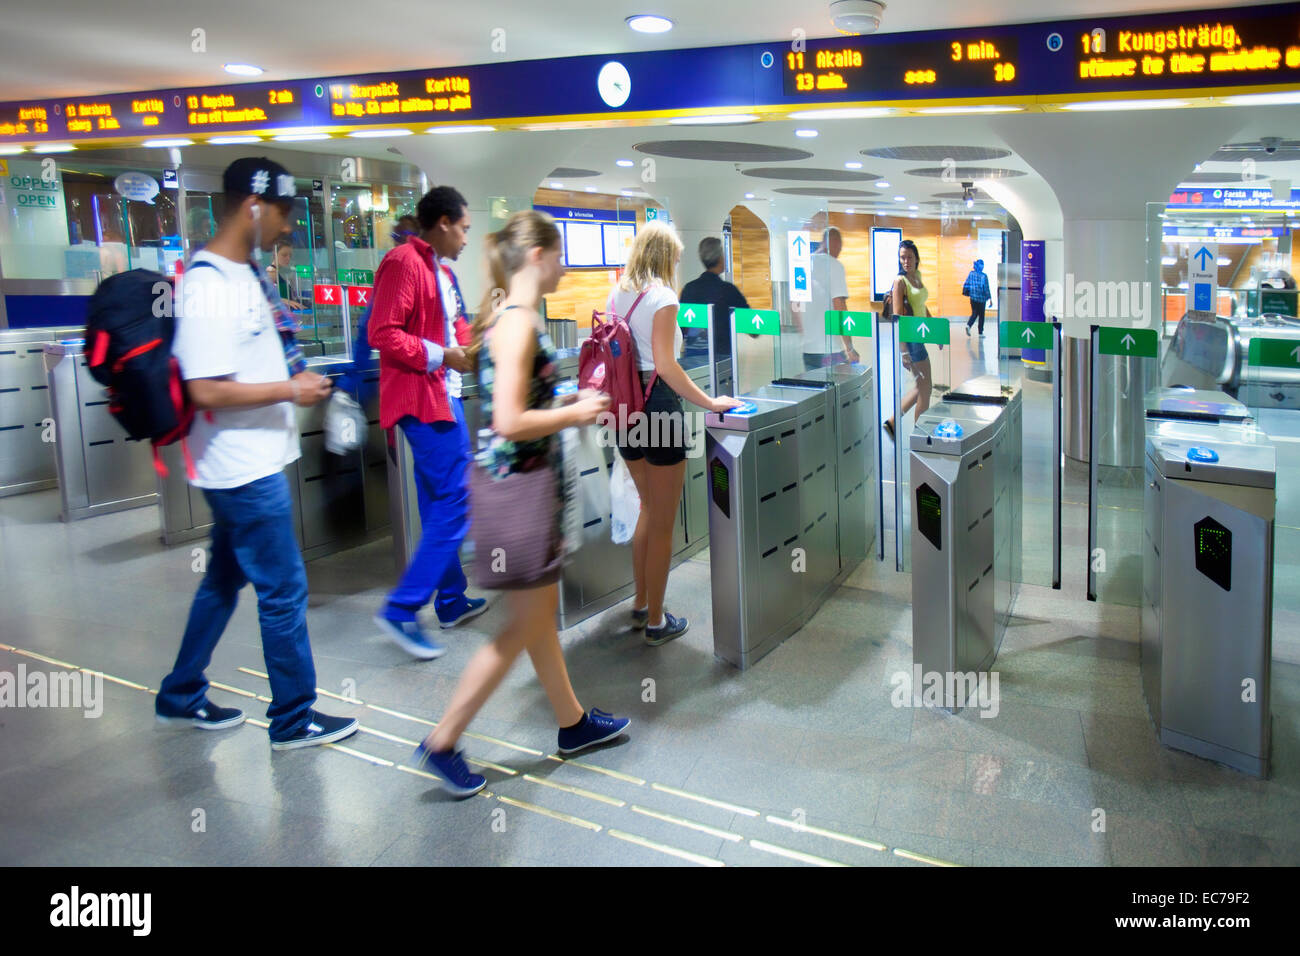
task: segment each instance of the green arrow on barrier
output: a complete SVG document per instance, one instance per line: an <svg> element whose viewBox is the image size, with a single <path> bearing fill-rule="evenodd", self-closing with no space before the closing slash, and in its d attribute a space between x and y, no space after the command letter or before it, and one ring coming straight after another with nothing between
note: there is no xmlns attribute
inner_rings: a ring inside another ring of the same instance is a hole
<svg viewBox="0 0 1300 956"><path fill-rule="evenodd" d="M945 318L909 316L898 316L899 338L901 342L945 345L950 343L949 324Z"/></svg>
<svg viewBox="0 0 1300 956"><path fill-rule="evenodd" d="M825 310L825 335L845 335L867 337L872 336L872 313L865 311L833 310Z"/></svg>
<svg viewBox="0 0 1300 956"><path fill-rule="evenodd" d="M1000 328L1000 340L999 345L1001 349L1036 349L1051 350L1054 346L1053 326L1045 322L1021 322L1004 321L999 324Z"/></svg>
<svg viewBox="0 0 1300 956"><path fill-rule="evenodd" d="M755 334L780 335L780 318L779 313L773 310L739 309L733 309L735 327L738 332Z"/></svg>
<svg viewBox="0 0 1300 956"><path fill-rule="evenodd" d="M1098 330L1098 349L1101 354L1154 358L1158 357L1159 343L1158 333L1152 329L1131 329L1108 327L1103 327Z"/></svg>
<svg viewBox="0 0 1300 956"><path fill-rule="evenodd" d="M1257 367L1300 368L1300 345L1294 339L1252 338L1249 343L1248 362L1250 366Z"/></svg>
<svg viewBox="0 0 1300 956"><path fill-rule="evenodd" d="M677 315L678 325L683 328L708 328L708 312L709 306L695 303L680 303Z"/></svg>

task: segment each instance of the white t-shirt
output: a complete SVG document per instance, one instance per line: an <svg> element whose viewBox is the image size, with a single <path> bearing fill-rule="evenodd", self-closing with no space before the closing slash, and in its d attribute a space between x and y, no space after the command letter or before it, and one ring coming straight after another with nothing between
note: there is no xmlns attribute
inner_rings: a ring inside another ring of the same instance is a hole
<svg viewBox="0 0 1300 956"><path fill-rule="evenodd" d="M654 370L652 335L654 315L659 310L668 306L677 307L679 303L676 293L669 287L657 283L649 287L629 320L627 314L641 293L623 291L617 285L612 291L606 305L606 312L611 311L628 321L637 351L638 369L648 371ZM674 356L681 355L683 337L681 330L674 319Z"/></svg>
<svg viewBox="0 0 1300 956"><path fill-rule="evenodd" d="M440 286L440 292L446 316L446 329L445 348L452 348L458 345L455 334L455 320L457 316L457 301L453 284L439 262L437 270ZM445 369L445 380L448 396L458 398L462 398L462 375L448 365Z"/></svg>
<svg viewBox="0 0 1300 956"><path fill-rule="evenodd" d="M249 264L235 262L202 250L185 272L173 351L184 379L230 377L243 384L287 381L289 377L282 341L259 283ZM292 402L256 407L197 411L188 440L197 475L192 483L199 488L218 489L235 488L277 473L301 456L299 438ZM199 261L212 262L217 268L194 268Z"/></svg>
<svg viewBox="0 0 1300 956"><path fill-rule="evenodd" d="M846 272L843 263L822 251L811 256L811 302L807 303L801 317L802 330L801 349L806 354L827 354L828 346L825 331L825 312L834 308L834 299L848 296Z"/></svg>

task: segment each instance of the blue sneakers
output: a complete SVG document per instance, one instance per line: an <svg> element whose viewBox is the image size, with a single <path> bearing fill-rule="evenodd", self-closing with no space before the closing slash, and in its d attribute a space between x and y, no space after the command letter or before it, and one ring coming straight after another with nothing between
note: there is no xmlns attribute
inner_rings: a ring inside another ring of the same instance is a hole
<svg viewBox="0 0 1300 956"><path fill-rule="evenodd" d="M278 751L296 749L325 744L345 738L355 733L360 725L356 718L335 717L312 711L310 722L293 736L280 740L271 739L271 749Z"/></svg>
<svg viewBox="0 0 1300 956"><path fill-rule="evenodd" d="M690 625L686 618L678 618L664 610L664 623L658 627L645 626L645 643L650 646L659 646L684 634Z"/></svg>
<svg viewBox="0 0 1300 956"><path fill-rule="evenodd" d="M572 754L612 740L623 734L630 725L630 719L617 717L593 707L574 728L560 728L558 735L558 749L561 754Z"/></svg>
<svg viewBox="0 0 1300 956"><path fill-rule="evenodd" d="M649 607L642 609L633 608L631 611L632 629L636 630L644 628L648 622L649 612Z"/></svg>
<svg viewBox="0 0 1300 956"><path fill-rule="evenodd" d="M374 622L393 642L419 660L430 660L442 656L447 649L427 636L417 620L401 621L390 618L381 612L374 617Z"/></svg>
<svg viewBox="0 0 1300 956"><path fill-rule="evenodd" d="M486 599L480 598L471 599L463 598L461 603L455 606L452 613L445 615L439 611L438 615L441 629L449 629L482 613L486 610Z"/></svg>
<svg viewBox="0 0 1300 956"><path fill-rule="evenodd" d="M444 789L459 797L469 797L481 791L486 786L486 778L482 775L471 773L465 763L463 751L449 751L440 753L428 750L422 741L414 751L413 758L416 768L436 775L441 779Z"/></svg>
<svg viewBox="0 0 1300 956"><path fill-rule="evenodd" d="M240 709L219 707L205 700L204 704L189 714L167 715L158 710L155 717L159 723L172 726L188 725L207 730L220 730L237 726L245 722L245 715Z"/></svg>

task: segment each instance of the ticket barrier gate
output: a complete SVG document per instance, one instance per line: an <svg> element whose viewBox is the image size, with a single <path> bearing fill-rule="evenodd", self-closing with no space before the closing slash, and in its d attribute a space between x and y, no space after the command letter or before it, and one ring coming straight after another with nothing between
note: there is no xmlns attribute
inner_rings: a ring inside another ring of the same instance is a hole
<svg viewBox="0 0 1300 956"><path fill-rule="evenodd" d="M815 369L777 382L804 383L830 383L834 390L832 409L835 437L839 556L841 569L850 570L866 558L877 537L879 520L879 479L876 398L873 369L867 366L842 363L831 367Z"/></svg>
<svg viewBox="0 0 1300 956"><path fill-rule="evenodd" d="M386 439L378 425L377 397L364 408L369 430L361 447L344 455L334 455L325 450L323 426L326 404L295 408L302 456L284 469L292 495L295 533L305 561L361 544L383 533L389 522ZM169 545L209 536L213 518L202 491L187 482L184 461L177 445L161 448L168 475L157 479L163 542ZM336 379L351 363L345 356L307 357L308 370ZM379 372L368 372L372 386Z"/></svg>
<svg viewBox="0 0 1300 956"><path fill-rule="evenodd" d="M1020 406L1018 387L1000 387L995 377L991 382L973 381L953 390L919 419L911 436L911 489L915 498L912 526L913 653L922 674L944 674L944 709L957 710L967 703L956 695L957 675L968 675L966 686L976 673L992 667L1008 622L1016 591L1015 557L1020 541L1019 513L1021 492L1018 464L1021 449L1012 425Z"/></svg>
<svg viewBox="0 0 1300 956"><path fill-rule="evenodd" d="M0 330L0 497L52 488L57 484L57 470L50 431L47 427L50 414L49 387L43 360L44 346L63 339L83 336L85 328L47 328Z"/></svg>
<svg viewBox="0 0 1300 956"><path fill-rule="evenodd" d="M617 449L589 444L579 445L578 492L582 504L583 544L563 569L560 582L559 628L569 628L633 595L634 588L630 546L612 543L609 511L593 507L596 501L608 506L608 487ZM400 428L395 428L389 463L389 478L395 558L399 575L404 570L419 543L421 527L411 451ZM708 527L705 455L693 451L687 458L683 494L673 533L673 566L691 557L708 543ZM483 425L476 376L464 375L462 382L462 400L472 448ZM685 426L692 428L692 449L702 449L704 427L700 410L685 402ZM559 350L559 379L577 378L578 358L577 348ZM684 368L695 384L708 394L713 394L709 366L704 363ZM730 383L731 360L722 360L717 368L719 382ZM472 524L462 560L472 553Z"/></svg>
<svg viewBox="0 0 1300 956"><path fill-rule="evenodd" d="M705 457L709 476L709 516L714 655L743 670L751 666L810 620L826 596L854 566L840 563L836 470L835 387L824 381L823 388L764 386L740 396L746 404L722 414L708 413Z"/></svg>
<svg viewBox="0 0 1300 956"><path fill-rule="evenodd" d="M1245 406L1221 393L1165 388L1148 401L1145 449L1143 596L1141 623L1141 669L1144 694L1161 744L1211 759L1256 776L1268 776L1271 744L1270 700L1276 464L1276 447L1249 417Z"/></svg>

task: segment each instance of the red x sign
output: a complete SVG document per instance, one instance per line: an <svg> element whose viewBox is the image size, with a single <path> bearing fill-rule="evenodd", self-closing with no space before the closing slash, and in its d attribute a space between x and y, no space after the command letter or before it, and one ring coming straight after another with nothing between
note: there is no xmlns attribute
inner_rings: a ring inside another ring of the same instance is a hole
<svg viewBox="0 0 1300 956"><path fill-rule="evenodd" d="M314 304L341 306L343 294L341 285L328 285L318 284L314 286Z"/></svg>
<svg viewBox="0 0 1300 956"><path fill-rule="evenodd" d="M349 306L355 306L365 307L370 304L370 295L373 287L369 286L350 285L345 287L347 294L347 299Z"/></svg>

